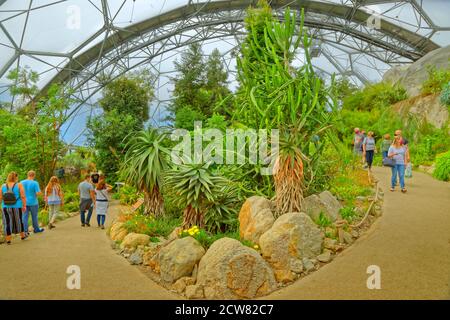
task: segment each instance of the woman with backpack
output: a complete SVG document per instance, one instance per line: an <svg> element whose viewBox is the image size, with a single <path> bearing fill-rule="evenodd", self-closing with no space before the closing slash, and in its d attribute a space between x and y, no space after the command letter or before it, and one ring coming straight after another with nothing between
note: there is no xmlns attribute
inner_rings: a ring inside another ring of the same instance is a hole
<svg viewBox="0 0 450 320"><path fill-rule="evenodd" d="M98 227L99 227L104 230L104 226L106 218L109 202L109 194L108 194L111 190L112 188L108 185L106 183L105 179L100 179L96 187L95 191L96 199L95 206L97 217Z"/></svg>
<svg viewBox="0 0 450 320"><path fill-rule="evenodd" d="M3 223L6 233L6 240L7 244L11 244L12 234L20 234L22 240L25 240L27 237L25 233L22 216L23 213L26 209L26 199L24 189L21 183L18 183L18 176L16 172L12 172L8 174L6 183L0 188L0 200L2 203L2 217Z"/></svg>
<svg viewBox="0 0 450 320"><path fill-rule="evenodd" d="M49 210L49 226L48 224L49 229L55 228L54 224L57 217L59 213L60 208L64 205L64 197L61 186L59 180L56 176L52 176L48 184L45 189L45 201L48 206Z"/></svg>

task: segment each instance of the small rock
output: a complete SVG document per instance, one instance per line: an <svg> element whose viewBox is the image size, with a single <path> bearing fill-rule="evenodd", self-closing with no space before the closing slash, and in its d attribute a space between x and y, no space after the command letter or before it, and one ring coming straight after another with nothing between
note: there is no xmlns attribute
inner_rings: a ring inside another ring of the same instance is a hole
<svg viewBox="0 0 450 320"><path fill-rule="evenodd" d="M301 273L303 270L303 264L301 260L299 259L291 260L290 265L291 271L293 271L295 273Z"/></svg>
<svg viewBox="0 0 450 320"><path fill-rule="evenodd" d="M325 238L324 243L324 248L332 250L336 250L337 240L329 238Z"/></svg>
<svg viewBox="0 0 450 320"><path fill-rule="evenodd" d="M358 238L359 236L359 232L356 230L352 230L351 232L351 236L354 238Z"/></svg>
<svg viewBox="0 0 450 320"><path fill-rule="evenodd" d="M186 288L185 293L187 298L190 299L200 299L204 298L204 294L203 287L202 285L187 285Z"/></svg>
<svg viewBox="0 0 450 320"><path fill-rule="evenodd" d="M277 282L282 283L286 283L293 282L295 279L295 274L292 272L288 270L275 270L274 273Z"/></svg>
<svg viewBox="0 0 450 320"><path fill-rule="evenodd" d="M172 289L181 294L182 293L185 291L186 287L190 285L194 285L195 281L192 277L183 277L179 279L173 284Z"/></svg>
<svg viewBox="0 0 450 320"><path fill-rule="evenodd" d="M130 264L134 265L138 265L142 264L143 260L142 255L143 255L143 251L140 249L138 249L132 254L131 255L128 260L129 260Z"/></svg>
<svg viewBox="0 0 450 320"><path fill-rule="evenodd" d="M344 231L343 234L343 239L346 244L352 244L353 242L353 240L352 235L347 232Z"/></svg>
<svg viewBox="0 0 450 320"><path fill-rule="evenodd" d="M122 254L124 258L125 257L127 260L130 256L130 254L128 253L124 253Z"/></svg>
<svg viewBox="0 0 450 320"><path fill-rule="evenodd" d="M308 272L314 269L315 267L314 263L309 259L307 258L303 258L302 261L304 268L307 272Z"/></svg>
<svg viewBox="0 0 450 320"><path fill-rule="evenodd" d="M317 256L317 260L321 262L326 263L330 261L331 259L331 252L327 250L325 251L321 254Z"/></svg>

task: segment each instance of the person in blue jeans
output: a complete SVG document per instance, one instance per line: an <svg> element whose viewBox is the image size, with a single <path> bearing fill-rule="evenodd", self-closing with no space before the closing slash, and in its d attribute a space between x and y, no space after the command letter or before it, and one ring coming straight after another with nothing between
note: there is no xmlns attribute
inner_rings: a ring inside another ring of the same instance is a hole
<svg viewBox="0 0 450 320"><path fill-rule="evenodd" d="M26 201L26 209L23 215L23 221L25 233L28 235L28 228L29 216L31 213L32 223L34 233L39 233L44 231L44 229L39 227L38 216L39 207L38 196L42 195L38 182L35 181L35 175L36 175L34 171L29 171L27 175L27 179L20 181L25 191Z"/></svg>
<svg viewBox="0 0 450 320"><path fill-rule="evenodd" d="M407 152L406 148L402 143L400 135L395 135L394 141L388 151L388 157L395 159L395 165L391 168L392 170L391 183L391 187L390 191L395 191L395 187L397 183L397 176L399 177L401 190L404 194L407 191L405 187L404 177L405 171L405 165L407 162Z"/></svg>
<svg viewBox="0 0 450 320"><path fill-rule="evenodd" d="M84 181L79 184L78 188L78 192L80 199L80 209L81 227L86 227L84 226L90 227L90 220L92 215L93 209L93 205L95 201L95 194L94 187L91 182L91 175L86 175ZM86 211L88 211L87 218L85 215Z"/></svg>

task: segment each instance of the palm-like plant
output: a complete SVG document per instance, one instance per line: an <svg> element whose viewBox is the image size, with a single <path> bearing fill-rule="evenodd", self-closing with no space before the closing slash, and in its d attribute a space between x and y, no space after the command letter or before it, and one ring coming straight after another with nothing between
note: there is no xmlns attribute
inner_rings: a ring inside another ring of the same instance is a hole
<svg viewBox="0 0 450 320"><path fill-rule="evenodd" d="M162 176L164 171L167 167L167 160L166 155L170 153L163 145L165 134L159 133L156 129L150 128L139 132L132 137L127 144L125 158L121 166L121 174L125 181L135 187L140 191L144 193L144 198L145 214L150 214L156 217L164 215L164 201L161 192L162 182Z"/></svg>
<svg viewBox="0 0 450 320"><path fill-rule="evenodd" d="M165 183L175 196L179 205L184 207L182 228L188 228L193 226L204 227L205 221L205 214L210 206L215 200L216 193L225 185L227 180L220 176L213 174L208 164L184 164L177 167L168 173Z"/></svg>

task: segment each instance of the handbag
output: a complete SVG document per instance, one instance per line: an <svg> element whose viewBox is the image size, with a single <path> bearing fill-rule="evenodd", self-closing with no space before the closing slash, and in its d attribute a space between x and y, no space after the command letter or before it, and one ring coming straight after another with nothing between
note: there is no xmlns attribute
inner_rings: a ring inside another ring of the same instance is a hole
<svg viewBox="0 0 450 320"><path fill-rule="evenodd" d="M383 166L392 167L394 167L396 163L395 159L387 157L385 157L382 162Z"/></svg>

